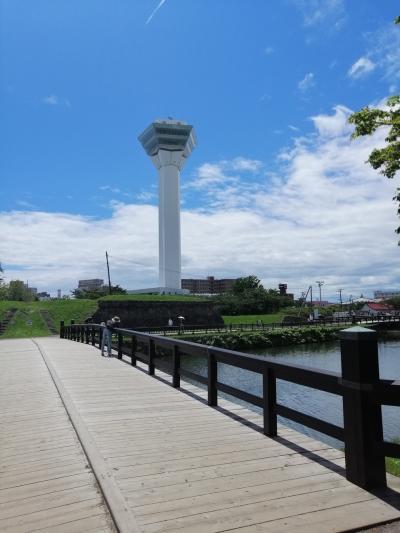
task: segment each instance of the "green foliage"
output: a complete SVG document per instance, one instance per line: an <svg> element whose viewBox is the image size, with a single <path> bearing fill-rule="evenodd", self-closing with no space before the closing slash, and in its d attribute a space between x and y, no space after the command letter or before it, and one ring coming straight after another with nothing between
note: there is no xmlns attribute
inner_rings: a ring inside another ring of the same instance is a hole
<svg viewBox="0 0 400 533"><path fill-rule="evenodd" d="M14 308L18 308L18 313L8 327L6 333L0 338L19 338L49 335L50 333L42 318L41 311L47 311L53 321L56 328L59 329L60 321L64 320L65 324L69 324L72 318L77 323L82 323L87 318L93 315L97 308L97 302L92 300L72 300L57 300L30 302L29 303L18 301L0 301L0 317L4 315L7 310ZM32 321L32 326L26 323Z"/></svg>
<svg viewBox="0 0 400 533"><path fill-rule="evenodd" d="M222 313L226 315L239 315L256 314L273 313L284 307L294 305L291 299L280 296L278 291L271 289L264 289L259 280L256 276L249 276L246 278L239 278L235 283L232 290L226 293L221 294L215 297L214 301L221 306Z"/></svg>
<svg viewBox="0 0 400 533"><path fill-rule="evenodd" d="M102 286L104 287L88 290L83 290L75 289L72 293L76 299L91 299L93 300L101 298L109 294L110 290L108 286ZM119 286L120 285L111 286L111 295L124 295L127 291Z"/></svg>
<svg viewBox="0 0 400 533"><path fill-rule="evenodd" d="M14 280L9 282L7 293L7 300L28 302L34 300L34 296L32 292L26 287L23 281L18 280Z"/></svg>
<svg viewBox="0 0 400 533"><path fill-rule="evenodd" d="M236 295L241 295L249 290L258 289L263 289L261 282L255 275L250 275L250 276L238 278L234 283L232 289L232 293Z"/></svg>
<svg viewBox="0 0 400 533"><path fill-rule="evenodd" d="M241 315L222 315L225 324L256 324L259 320L264 324L276 323L280 323L282 320L284 315L288 314L286 310L284 311L279 311L275 313L263 314Z"/></svg>
<svg viewBox="0 0 400 533"><path fill-rule="evenodd" d="M355 138L372 134L379 128L384 127L388 127L388 133L385 139L387 145L382 148L373 150L369 156L368 161L371 166L375 169L380 169L382 174L388 178L393 178L400 168L400 96L396 95L389 98L386 103L388 109L373 109L366 107L357 112L353 113L349 118L349 122L355 125L355 130L351 137ZM393 199L399 203L398 215L400 215L400 189L398 188ZM395 23L400 25L400 17L396 17ZM400 226L396 231L400 234Z"/></svg>
<svg viewBox="0 0 400 533"><path fill-rule="evenodd" d="M285 328L268 331L246 332L236 332L202 335L195 335L185 336L185 340L188 340L202 344L235 350L241 350L262 347L325 342L337 339L337 331L343 328L337 327L324 327L301 327Z"/></svg>
<svg viewBox="0 0 400 533"><path fill-rule="evenodd" d="M400 477L400 459L398 458L394 458L386 457L385 462L386 460L386 471L393 475ZM394 443L395 442L400 444L400 439L395 439Z"/></svg>

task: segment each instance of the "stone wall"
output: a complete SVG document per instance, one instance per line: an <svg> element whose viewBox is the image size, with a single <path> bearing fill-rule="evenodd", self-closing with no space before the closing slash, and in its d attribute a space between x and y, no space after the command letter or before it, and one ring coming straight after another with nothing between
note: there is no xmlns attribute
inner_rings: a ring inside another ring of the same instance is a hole
<svg viewBox="0 0 400 533"><path fill-rule="evenodd" d="M178 301L112 301L106 300L104 301L99 301L99 308L93 316L93 322L99 323L115 316L119 316L121 320L121 327L132 329L136 327L153 327L168 326L168 318L172 318L174 325L178 325L177 317L181 315L185 317L185 324L190 325L220 325L224 323L218 306L210 302Z"/></svg>

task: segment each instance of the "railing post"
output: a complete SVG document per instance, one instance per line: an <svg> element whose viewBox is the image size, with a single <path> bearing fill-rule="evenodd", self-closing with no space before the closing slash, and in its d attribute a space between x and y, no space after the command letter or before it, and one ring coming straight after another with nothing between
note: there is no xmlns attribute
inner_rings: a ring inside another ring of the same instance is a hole
<svg viewBox="0 0 400 533"><path fill-rule="evenodd" d="M154 364L155 350L155 346L154 341L150 339L149 344L149 354L148 373L150 375L154 375L155 369Z"/></svg>
<svg viewBox="0 0 400 533"><path fill-rule="evenodd" d="M269 368L264 368L263 375L263 414L264 434L268 436L272 437L277 435L277 425L276 402L276 378L273 369Z"/></svg>
<svg viewBox="0 0 400 533"><path fill-rule="evenodd" d="M131 343L131 364L132 366L136 366L136 356L135 356L137 348L137 341L135 336L132 336Z"/></svg>
<svg viewBox="0 0 400 533"><path fill-rule="evenodd" d="M218 401L217 386L218 375L217 370L217 362L214 354L208 349L208 405L213 406L217 406Z"/></svg>
<svg viewBox="0 0 400 533"><path fill-rule="evenodd" d="M349 481L365 489L372 489L386 486L385 459L383 449L383 432L381 406L374 401L375 387L379 380L379 365L377 341L377 332L361 327L353 327L340 332L343 398L344 435L345 439L346 476Z"/></svg>
<svg viewBox="0 0 400 533"><path fill-rule="evenodd" d="M173 351L173 363L172 368L173 366L172 381L172 385L175 389L180 387L180 354L179 347L175 344Z"/></svg>
<svg viewBox="0 0 400 533"><path fill-rule="evenodd" d="M60 321L60 338L65 338L65 328L64 321Z"/></svg>
<svg viewBox="0 0 400 533"><path fill-rule="evenodd" d="M117 340L118 344L117 349L117 355L118 359L122 360L122 351L123 335L120 333L118 333L117 336Z"/></svg>
<svg viewBox="0 0 400 533"><path fill-rule="evenodd" d="M87 325L85 325L85 340L86 344L89 344L89 326Z"/></svg>
<svg viewBox="0 0 400 533"><path fill-rule="evenodd" d="M95 346L95 338L96 330L94 325L91 325L91 342L92 346Z"/></svg>
<svg viewBox="0 0 400 533"><path fill-rule="evenodd" d="M75 329L75 325L74 327L75 322L72 318L70 322L71 326L70 328L71 330L71 340L76 340Z"/></svg>

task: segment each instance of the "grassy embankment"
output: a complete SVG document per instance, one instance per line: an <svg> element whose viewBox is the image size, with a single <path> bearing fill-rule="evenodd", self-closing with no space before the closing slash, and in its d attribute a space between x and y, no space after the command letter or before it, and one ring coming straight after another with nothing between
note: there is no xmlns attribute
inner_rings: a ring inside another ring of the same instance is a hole
<svg viewBox="0 0 400 533"><path fill-rule="evenodd" d="M43 312L47 313L53 323L56 330L59 330L60 321L64 320L65 324L69 324L71 319L74 319L76 323L82 322L96 311L98 304L98 300L71 299L73 300L54 300L38 302L0 301L0 321L7 310L14 309L18 310L1 339L10 338L23 338L41 336L47 336L51 334L42 314ZM136 301L208 301L206 297L201 297L181 295L150 295L146 294L142 295L137 294L135 295L112 295L101 298L101 300Z"/></svg>
<svg viewBox="0 0 400 533"><path fill-rule="evenodd" d="M51 334L46 324L41 312L47 312L56 329L59 330L60 321L64 320L67 325L72 318L78 323L83 321L97 309L97 301L91 300L53 300L41 302L26 302L0 301L0 320L6 311L13 308L18 310L12 321L5 332L1 337L2 339L11 338L21 338L41 336L47 336Z"/></svg>
<svg viewBox="0 0 400 533"><path fill-rule="evenodd" d="M289 313L285 310L282 310L275 313L267 314L245 315L241 315L233 316L223 315L223 319L225 324L256 324L258 320L262 321L265 324L275 323L279 323L283 320L281 319Z"/></svg>

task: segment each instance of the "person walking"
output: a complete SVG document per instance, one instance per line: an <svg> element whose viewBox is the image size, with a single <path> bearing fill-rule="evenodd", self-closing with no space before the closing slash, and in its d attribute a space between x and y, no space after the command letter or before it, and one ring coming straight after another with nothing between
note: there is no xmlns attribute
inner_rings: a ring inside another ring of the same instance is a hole
<svg viewBox="0 0 400 533"><path fill-rule="evenodd" d="M102 322L101 324L103 327L102 332L101 351L101 355L106 357L105 352L105 347L107 346L108 357L111 357L112 353L112 332L114 324L113 320L111 319L112 320L107 320L107 322L106 323Z"/></svg>

